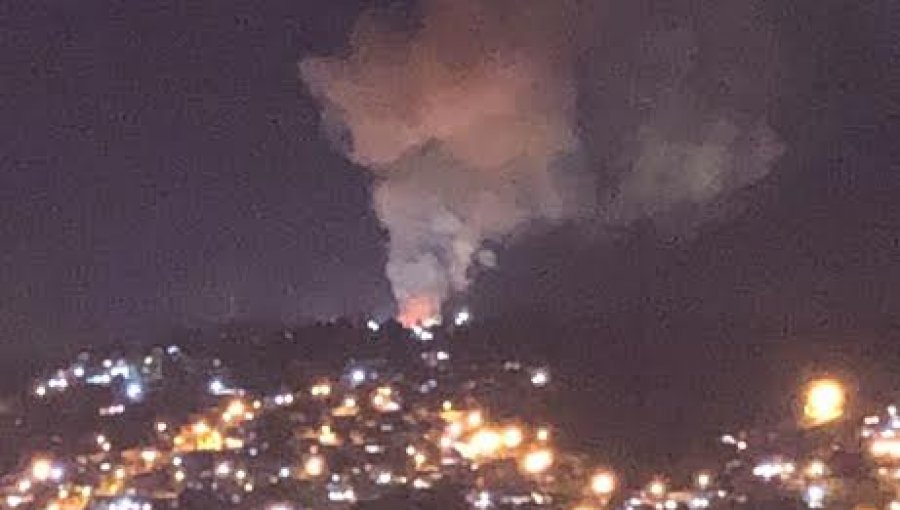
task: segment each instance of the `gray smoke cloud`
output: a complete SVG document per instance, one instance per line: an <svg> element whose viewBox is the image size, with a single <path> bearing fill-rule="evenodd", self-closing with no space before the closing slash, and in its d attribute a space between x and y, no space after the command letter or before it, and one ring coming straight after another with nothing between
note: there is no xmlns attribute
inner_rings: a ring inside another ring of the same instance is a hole
<svg viewBox="0 0 900 510"><path fill-rule="evenodd" d="M697 67L693 56L701 50L690 29L661 34L650 27L637 27L635 34L650 34L639 51L626 57L607 47L609 58L633 58L635 73L654 68L658 75L647 90L614 66L605 68L603 48L606 42L591 35L619 22L614 8L586 11L574 2L537 0L431 0L424 2L421 21L411 33L391 29L372 11L357 21L346 55L305 59L301 64L302 78L323 106L324 127L354 162L371 169L377 176L373 204L390 235L387 274L401 309L401 319L409 323L435 315L446 296L467 286L474 263L492 267L497 261L484 242L501 242L531 222L560 220L599 211L601 221L627 222L639 217L658 215L683 203L702 203L761 178L781 151L776 137L760 117L724 114L724 106L691 104L690 83ZM601 180L608 189L593 190L590 179L565 179L574 173L566 164L588 142L607 164L588 160L576 173L582 176L613 172L615 179ZM579 133L575 113L588 110L587 126L607 125L605 137ZM579 92L593 80L603 90L594 97ZM576 80L575 63L594 60ZM598 105L617 105L609 111L596 110ZM585 195L596 197L596 204L584 203Z"/></svg>

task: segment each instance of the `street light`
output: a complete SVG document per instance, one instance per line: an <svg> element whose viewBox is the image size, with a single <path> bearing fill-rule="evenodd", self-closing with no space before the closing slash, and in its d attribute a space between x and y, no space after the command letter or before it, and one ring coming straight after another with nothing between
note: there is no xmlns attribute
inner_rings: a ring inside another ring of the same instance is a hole
<svg viewBox="0 0 900 510"><path fill-rule="evenodd" d="M591 481L591 491L599 496L607 496L614 492L616 485L616 477L612 472L605 470L599 471L592 476Z"/></svg>
<svg viewBox="0 0 900 510"><path fill-rule="evenodd" d="M843 416L846 403L846 390L839 380L827 378L814 380L808 385L805 398L804 413L806 420L810 426L818 426L832 422Z"/></svg>

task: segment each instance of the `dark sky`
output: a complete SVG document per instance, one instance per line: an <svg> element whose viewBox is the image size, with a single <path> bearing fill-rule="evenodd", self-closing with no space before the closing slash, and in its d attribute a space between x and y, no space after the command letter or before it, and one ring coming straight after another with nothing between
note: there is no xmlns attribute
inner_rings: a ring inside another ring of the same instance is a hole
<svg viewBox="0 0 900 510"><path fill-rule="evenodd" d="M320 133L318 104L307 94L299 77L298 62L308 55L333 53L343 45L363 4L349 1L175 2L11 1L0 5L0 341L4 353L66 340L80 342L155 338L175 325L212 323L235 318L288 320L390 310L390 288L383 274L386 235L370 208L370 177L347 161ZM621 229L621 233L586 235L580 226L533 235L502 248L501 269L476 280L471 299L489 316L539 309L564 321L575 320L613 337L664 335L674 340L721 332L724 322L734 329L776 331L786 323L806 332L896 328L900 279L900 219L896 155L896 102L889 102L887 2L766 2L779 52L777 91L767 98L766 113L787 149L768 177L740 195L744 208L682 236L641 224ZM616 129L584 113L609 98L591 90L596 67L606 65L599 50L580 59L579 124L589 158L603 159L590 145ZM629 27L625 24L601 33L595 45L620 44ZM627 52L609 56L627 69ZM753 88L752 77L744 76L737 86ZM401 2L377 2L401 12Z"/></svg>
<svg viewBox="0 0 900 510"><path fill-rule="evenodd" d="M385 307L390 295L381 274L380 230L369 209L365 174L352 169L319 135L317 109L299 85L297 63L304 52L337 44L356 14L348 2L266 2L263 10L253 2L134 3L130 2L15 2L4 5L2 57L2 146L0 306L0 335L4 343L53 342L55 337L148 339L173 324L218 321L246 315L289 320Z"/></svg>

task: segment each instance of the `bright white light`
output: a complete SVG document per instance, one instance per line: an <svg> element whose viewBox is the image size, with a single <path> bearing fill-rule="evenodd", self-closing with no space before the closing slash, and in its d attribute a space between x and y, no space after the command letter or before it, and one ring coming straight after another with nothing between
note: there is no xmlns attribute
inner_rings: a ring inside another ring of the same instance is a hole
<svg viewBox="0 0 900 510"><path fill-rule="evenodd" d="M80 366L76 366L73 370L73 374L75 378L80 378L84 377L85 373L85 371L84 367Z"/></svg>
<svg viewBox="0 0 900 510"><path fill-rule="evenodd" d="M48 385L51 389L62 390L66 389L68 386L68 381L63 377L55 377L48 380Z"/></svg>
<svg viewBox="0 0 900 510"><path fill-rule="evenodd" d="M98 411L101 416L112 416L124 413L125 407L120 404L110 406L101 408Z"/></svg>
<svg viewBox="0 0 900 510"><path fill-rule="evenodd" d="M140 399L143 395L143 388L141 384L136 382L131 382L126 387L126 395L129 399L134 401Z"/></svg>
<svg viewBox="0 0 900 510"><path fill-rule="evenodd" d="M690 508L695 509L704 509L708 508L710 503L707 498L699 497L694 497L690 502Z"/></svg>
<svg viewBox="0 0 900 510"><path fill-rule="evenodd" d="M549 382L549 373L544 369L537 369L532 373L531 378L531 383L536 387L541 387L546 386Z"/></svg>
<svg viewBox="0 0 900 510"><path fill-rule="evenodd" d="M377 332L381 329L379 323L374 320L368 320L367 323L367 328L372 332Z"/></svg>
<svg viewBox="0 0 900 510"><path fill-rule="evenodd" d="M666 500L664 504L664 508L667 510L677 510L678 506L677 502L673 500Z"/></svg>
<svg viewBox="0 0 900 510"><path fill-rule="evenodd" d="M330 490L328 494L329 500L334 501L344 501L353 502L356 498L354 490L352 488L348 488L343 490Z"/></svg>
<svg viewBox="0 0 900 510"><path fill-rule="evenodd" d="M279 406L289 405L293 403L294 399L293 395L289 393L275 395L274 400L275 404Z"/></svg>
<svg viewBox="0 0 900 510"><path fill-rule="evenodd" d="M111 382L111 376L106 373L101 374L97 374L87 378L86 381L88 384L97 385L109 385Z"/></svg>
<svg viewBox="0 0 900 510"><path fill-rule="evenodd" d="M351 373L351 381L356 384L362 384L366 379L366 374L365 370L360 368L354 369Z"/></svg>
<svg viewBox="0 0 900 510"><path fill-rule="evenodd" d="M553 454L548 450L537 450L526 454L521 467L529 474L538 474L544 472L552 466L554 461Z"/></svg>
<svg viewBox="0 0 900 510"><path fill-rule="evenodd" d="M281 467L279 470L278 476L282 478L286 478L290 477L291 473L291 472L290 468L286 467Z"/></svg>
<svg viewBox="0 0 900 510"><path fill-rule="evenodd" d="M610 495L615 489L616 483L616 479L614 474L608 471L602 471L595 474L591 479L590 485L591 489L595 494L602 495Z"/></svg>
<svg viewBox="0 0 900 510"><path fill-rule="evenodd" d="M6 504L11 508L15 508L21 505L24 501L22 497L17 495L8 495L6 499Z"/></svg>
<svg viewBox="0 0 900 510"><path fill-rule="evenodd" d="M490 493L483 491L477 495L473 504L476 508L483 509L489 508L492 504L491 497Z"/></svg>
<svg viewBox="0 0 900 510"><path fill-rule="evenodd" d="M436 354L436 359L439 361L445 361L449 360L450 356L448 352L444 351L438 351Z"/></svg>
<svg viewBox="0 0 900 510"><path fill-rule="evenodd" d="M462 326L468 323L471 319L471 315L469 311L464 309L457 313L453 323L457 326Z"/></svg>
<svg viewBox="0 0 900 510"><path fill-rule="evenodd" d="M702 472L697 475L697 485L699 488L704 490L707 489L711 482L711 475L707 472Z"/></svg>
<svg viewBox="0 0 900 510"><path fill-rule="evenodd" d="M113 377L121 377L127 379L130 375L130 368L123 360L119 360L116 365L109 370L109 374Z"/></svg>
<svg viewBox="0 0 900 510"><path fill-rule="evenodd" d="M32 464L31 471L33 479L43 482L48 480L51 476L53 470L53 466L50 460L46 459L37 459Z"/></svg>
<svg viewBox="0 0 900 510"><path fill-rule="evenodd" d="M752 471L753 475L762 478L767 481L771 480L772 478L779 477L792 473L794 470L794 464L777 462L767 462L755 466Z"/></svg>
<svg viewBox="0 0 900 510"><path fill-rule="evenodd" d="M216 474L221 477L227 476L231 473L231 469L230 465L226 462L222 462L217 465L215 470Z"/></svg>
<svg viewBox="0 0 900 510"><path fill-rule="evenodd" d="M209 385L209 392L215 395L219 395L225 392L225 384L219 379L213 379Z"/></svg>
<svg viewBox="0 0 900 510"><path fill-rule="evenodd" d="M319 455L313 455L306 459L303 468L306 475L313 477L319 477L325 472L325 459Z"/></svg>
<svg viewBox="0 0 900 510"><path fill-rule="evenodd" d="M166 352L171 356L177 355L180 352L180 348L176 345L171 345L167 347Z"/></svg>
<svg viewBox="0 0 900 510"><path fill-rule="evenodd" d="M112 502L109 506L110 510L142 510L143 506L137 502L127 497L125 497Z"/></svg>
<svg viewBox="0 0 900 510"><path fill-rule="evenodd" d="M823 508L826 494L826 491L824 487L819 485L812 485L807 488L806 497L806 502L810 508Z"/></svg>
<svg viewBox="0 0 900 510"><path fill-rule="evenodd" d="M428 341L433 340L434 336L432 332L427 330L423 330L419 335L419 338L423 341Z"/></svg>
<svg viewBox="0 0 900 510"><path fill-rule="evenodd" d="M35 391L35 395L39 397L45 397L47 393L47 389L44 385L40 385L36 387Z"/></svg>
<svg viewBox="0 0 900 510"><path fill-rule="evenodd" d="M871 454L875 457L885 457L900 458L900 440L891 438L889 439L877 439L871 442L870 449Z"/></svg>

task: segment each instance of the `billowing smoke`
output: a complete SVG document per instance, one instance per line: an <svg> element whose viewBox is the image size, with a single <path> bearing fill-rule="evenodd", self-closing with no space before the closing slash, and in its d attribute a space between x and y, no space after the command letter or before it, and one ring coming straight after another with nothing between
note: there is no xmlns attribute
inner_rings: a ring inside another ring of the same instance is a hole
<svg viewBox="0 0 900 510"><path fill-rule="evenodd" d="M571 123L575 98L568 61L570 51L562 17L570 11L563 3L538 0L488 1L436 0L427 4L419 29L413 34L396 35L369 16L360 20L353 37L351 53L345 58L310 59L301 64L304 78L325 105L326 122L333 133L349 131L348 153L354 160L378 173L373 205L390 233L388 276L401 309L401 319L410 323L435 314L450 291L465 288L473 262L493 266L494 256L481 245L487 240L499 240L530 220L562 218L567 212L566 201L552 171L556 161L577 146Z"/></svg>
<svg viewBox="0 0 900 510"><path fill-rule="evenodd" d="M376 172L373 206L390 234L387 274L401 309L400 319L409 324L433 316L451 292L466 288L474 265L492 266L497 262L484 243L502 241L530 222L559 220L598 210L602 221L628 221L644 215L655 215L686 202L701 203L760 178L778 153L776 138L763 120L720 116L716 107L702 112L685 102L684 85L693 64L680 53L649 56L664 67L667 93L653 93L653 100L666 107L637 108L630 76L623 81L620 68L599 63L578 75L574 70L604 45L589 34L617 24L616 12L583 12L576 2L536 0L425 0L415 29L397 30L375 11L360 17L345 55L306 59L301 65L303 79L323 105L324 128L355 162ZM573 172L571 161L586 161L575 156L585 143L600 144L588 151L606 163L589 160ZM596 180L607 188L596 190L583 178L574 186L570 175L592 176L606 173L616 178ZM583 99L584 81L598 80L599 97ZM612 137L580 133L605 122ZM618 111L590 111L596 104L615 104ZM580 118L586 108L590 118L576 126L576 103ZM584 196L600 201L585 208Z"/></svg>

